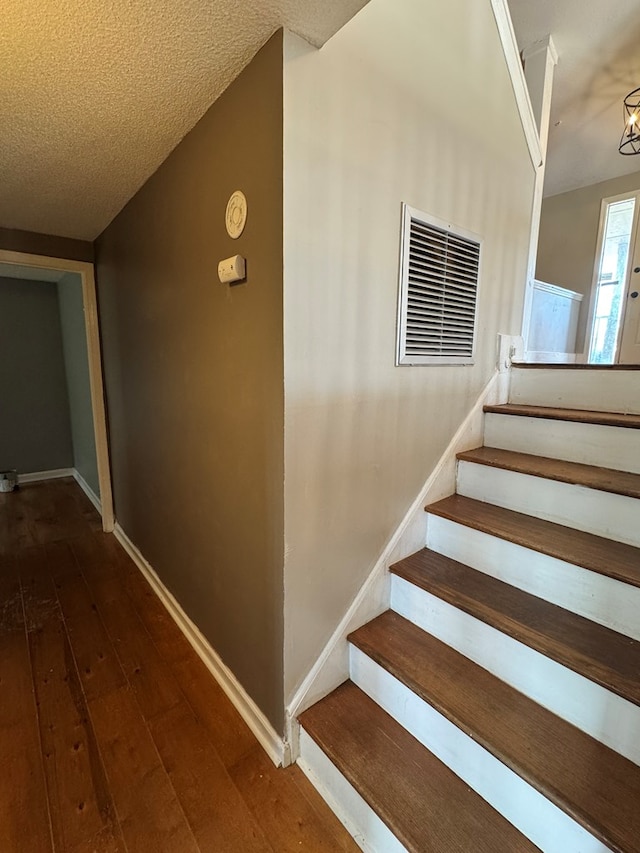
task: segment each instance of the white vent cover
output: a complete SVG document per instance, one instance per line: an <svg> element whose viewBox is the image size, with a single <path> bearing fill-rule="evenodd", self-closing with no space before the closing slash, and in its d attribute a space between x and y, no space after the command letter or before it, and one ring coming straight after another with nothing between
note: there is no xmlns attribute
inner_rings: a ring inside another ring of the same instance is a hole
<svg viewBox="0 0 640 853"><path fill-rule="evenodd" d="M403 204L401 244L398 329L398 351L397 364L473 364L481 239L476 235L457 229L446 223Z"/></svg>

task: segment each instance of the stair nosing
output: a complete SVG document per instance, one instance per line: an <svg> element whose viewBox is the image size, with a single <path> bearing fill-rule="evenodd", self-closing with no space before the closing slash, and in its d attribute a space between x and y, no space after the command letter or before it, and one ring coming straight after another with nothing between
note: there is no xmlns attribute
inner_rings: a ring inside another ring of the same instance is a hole
<svg viewBox="0 0 640 853"><path fill-rule="evenodd" d="M551 635L526 625L520 618L504 613L504 620L497 618L499 609L497 605L489 612L484 602L472 599L471 594L466 602L456 601L442 589L434 589L435 582L429 584L427 576L420 580L410 579L403 574L403 565L413 558L425 554L454 569L477 573L487 586L509 587L515 599L525 602L534 600L539 610L546 611L550 616L564 612L570 621L592 625L594 631L622 638L630 645L636 645L640 650L640 642L580 615L484 573L430 549L424 548L419 552L392 565L389 570L395 575L509 637L606 690L640 708L640 694L634 697L626 694L622 685L609 682L617 679L607 679L590 672L581 661L586 655L579 651L579 660L550 647L554 641ZM591 656L591 660L603 670L616 676L616 671L608 664ZM619 680L628 680L618 672ZM546 636L548 643L542 642Z"/></svg>
<svg viewBox="0 0 640 853"><path fill-rule="evenodd" d="M578 486L597 491L640 499L640 474L564 460L500 448L484 446L456 454L458 460L517 473L542 479ZM617 474L621 479L633 482L634 486L616 486L615 483L605 482L604 475L609 475L613 480ZM543 472L535 469L535 460L544 462L549 469L555 468L559 470ZM477 451L492 451L497 455L498 459L487 459L477 455ZM564 466L568 472L573 472L573 476L559 471ZM514 460L509 462L510 456Z"/></svg>
<svg viewBox="0 0 640 853"><path fill-rule="evenodd" d="M613 850L624 852L618 844L610 838L605 826L597 822L584 806L570 800L554 785L545 785L545 781L540 775L525 767L515 754L515 749L509 754L502 745L497 745L475 727L441 698L433 695L427 688L404 670L401 665L393 662L391 654L384 650L372 648L371 643L362 642L359 635L366 633L370 623L348 634L347 640L444 717L547 799L607 845L614 845ZM411 631L427 637L429 641L445 648L448 653L464 659L471 670L484 672L490 681L500 682L507 691L519 695L525 704L538 705L535 701L436 637L431 635L393 611L389 610L372 620L372 623L383 621L391 616L409 626ZM558 719L561 725L570 726L585 738L595 741L594 738L556 715L548 709L538 706L542 711L542 715ZM618 756L611 748L601 744L603 748ZM620 761L630 761L621 755Z"/></svg>
<svg viewBox="0 0 640 853"><path fill-rule="evenodd" d="M640 429L640 413L613 412L571 408L538 406L516 403L508 403L497 405L485 405L483 409L484 413L572 422L632 429Z"/></svg>
<svg viewBox="0 0 640 853"><path fill-rule="evenodd" d="M350 764L341 757L339 748L333 743L329 743L319 735L313 722L309 726L308 715L313 715L314 705L300 715L300 724L307 734L325 754L336 768L398 840L412 853L422 853L422 848L417 848L414 839L408 830L396 825L388 810L388 803L378 802L366 785L359 784L359 778ZM334 691L315 705L319 705L341 690L357 691L365 701L374 704L379 713L392 720L392 725L403 732L403 736L412 740L418 745L422 761L432 761L446 769L446 773L457 777L456 785L466 788L480 804L480 808L485 808L497 815L499 822L506 822L511 830L522 839L529 851L539 849L522 832L515 827L496 809L469 786L444 762L435 755L377 703L348 678Z"/></svg>
<svg viewBox="0 0 640 853"><path fill-rule="evenodd" d="M546 538L544 543L527 541L525 536L517 538L497 529L489 523L482 523L468 517L461 517L456 513L444 510L442 505L454 498L478 505L489 507L493 510L522 520L525 528L533 523L552 527L556 535L566 530L572 537L584 540L589 538L602 547L613 544L620 550L629 550L640 562L640 548L632 545L572 528L522 513L461 495L453 495L424 507L426 512L508 542L527 549L595 573L619 582L640 588L640 573L636 576L629 574L623 575L620 571L612 570L608 562L602 563L588 560L582 557L568 558L557 549L551 547Z"/></svg>

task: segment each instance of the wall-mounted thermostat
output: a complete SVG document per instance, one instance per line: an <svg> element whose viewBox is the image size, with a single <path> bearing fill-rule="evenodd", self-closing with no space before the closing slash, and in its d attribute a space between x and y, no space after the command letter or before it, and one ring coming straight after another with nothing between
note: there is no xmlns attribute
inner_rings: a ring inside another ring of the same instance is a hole
<svg viewBox="0 0 640 853"><path fill-rule="evenodd" d="M230 237L237 239L242 233L246 224L247 214L247 201L243 192L238 190L233 193L228 202L225 215L225 222L227 231Z"/></svg>
<svg viewBox="0 0 640 853"><path fill-rule="evenodd" d="M246 277L246 265L245 258L240 255L237 255L219 262L218 269L219 280L223 283L232 283L244 280Z"/></svg>

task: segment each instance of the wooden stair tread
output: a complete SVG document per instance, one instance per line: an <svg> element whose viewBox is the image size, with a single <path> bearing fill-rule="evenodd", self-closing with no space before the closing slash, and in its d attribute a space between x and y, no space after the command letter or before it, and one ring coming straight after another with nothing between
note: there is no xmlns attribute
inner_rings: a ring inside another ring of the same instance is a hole
<svg viewBox="0 0 640 853"><path fill-rule="evenodd" d="M393 573L536 650L548 657L640 706L640 642L632 639L435 552L424 549L390 567Z"/></svg>
<svg viewBox="0 0 640 853"><path fill-rule="evenodd" d="M538 849L402 727L351 682L347 681L326 697L301 715L299 723L407 849L413 853L465 853L472 850L476 853L527 853Z"/></svg>
<svg viewBox="0 0 640 853"><path fill-rule="evenodd" d="M481 447L456 455L460 460L516 472L636 498L640 498L640 474L621 471L579 463L560 460L507 450L488 447Z"/></svg>
<svg viewBox="0 0 640 853"><path fill-rule="evenodd" d="M605 365L574 363L546 362L512 362L512 368L517 369L547 369L593 371L631 371L640 370L640 365L636 364L621 364Z"/></svg>
<svg viewBox="0 0 640 853"><path fill-rule="evenodd" d="M349 640L452 722L614 850L640 852L640 768L628 760L536 703L456 651L393 612L388 611L350 635Z"/></svg>
<svg viewBox="0 0 640 853"><path fill-rule="evenodd" d="M425 507L428 512L558 559L615 579L640 587L640 548L577 530L456 494Z"/></svg>
<svg viewBox="0 0 640 853"><path fill-rule="evenodd" d="M488 405L484 407L484 413L491 413L584 423L640 429L640 414L632 414L553 407L547 407L519 404L504 404L502 405Z"/></svg>

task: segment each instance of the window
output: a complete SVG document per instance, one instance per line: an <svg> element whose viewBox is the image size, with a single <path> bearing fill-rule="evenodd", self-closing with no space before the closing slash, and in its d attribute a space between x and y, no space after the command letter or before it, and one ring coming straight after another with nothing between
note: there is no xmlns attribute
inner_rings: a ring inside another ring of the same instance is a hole
<svg viewBox="0 0 640 853"><path fill-rule="evenodd" d="M436 364L473 364L481 239L475 235L465 232L403 204L401 243L397 365Z"/></svg>

